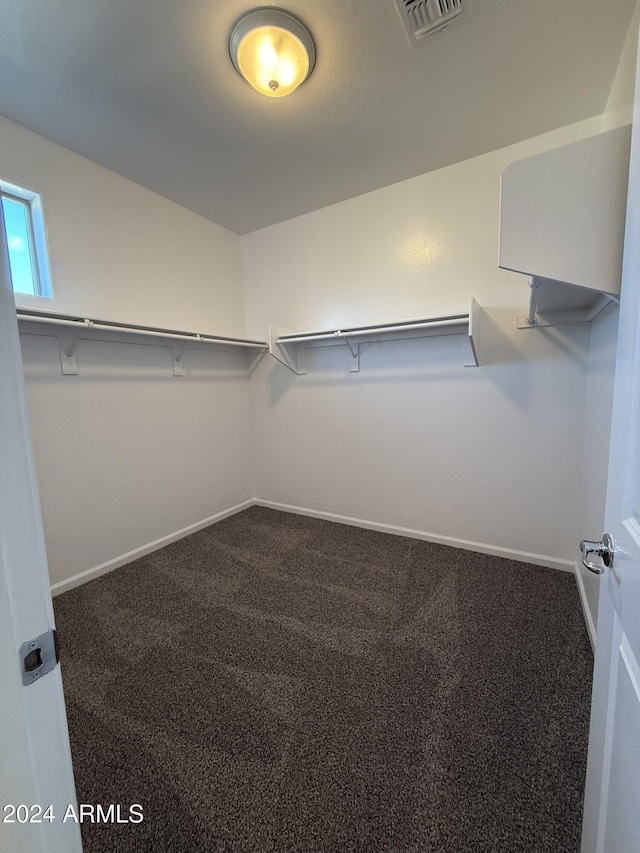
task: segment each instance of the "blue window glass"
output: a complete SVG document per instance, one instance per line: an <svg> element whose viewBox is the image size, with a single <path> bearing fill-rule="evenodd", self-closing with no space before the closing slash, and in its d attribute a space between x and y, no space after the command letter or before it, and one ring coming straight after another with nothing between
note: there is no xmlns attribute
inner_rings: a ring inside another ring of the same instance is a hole
<svg viewBox="0 0 640 853"><path fill-rule="evenodd" d="M37 272L37 268L31 232L30 211L28 203L2 194L2 206L8 250L12 288L14 292L30 295L39 295L40 291Z"/></svg>

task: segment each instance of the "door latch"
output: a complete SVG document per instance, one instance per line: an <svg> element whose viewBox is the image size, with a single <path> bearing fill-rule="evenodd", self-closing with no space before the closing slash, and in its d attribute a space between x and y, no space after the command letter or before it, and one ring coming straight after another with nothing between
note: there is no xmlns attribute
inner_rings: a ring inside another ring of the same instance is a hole
<svg viewBox="0 0 640 853"><path fill-rule="evenodd" d="M51 629L45 633L21 645L19 651L21 671L23 685L28 686L39 680L45 675L55 668L59 660L59 648L57 630Z"/></svg>

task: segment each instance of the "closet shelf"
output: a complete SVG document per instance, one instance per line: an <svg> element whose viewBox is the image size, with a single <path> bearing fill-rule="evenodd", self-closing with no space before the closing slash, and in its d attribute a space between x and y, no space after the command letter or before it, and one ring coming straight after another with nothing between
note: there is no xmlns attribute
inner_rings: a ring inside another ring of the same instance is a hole
<svg viewBox="0 0 640 853"><path fill-rule="evenodd" d="M406 320L383 324L348 327L339 329L303 332L273 326L269 326L269 353L297 375L306 374L305 350L316 342L320 346L345 345L350 352L350 372L358 372L360 368L361 345L367 343L455 334L464 335L466 350L465 366L476 366L480 363L478 353L482 310L476 300L471 299L469 313Z"/></svg>
<svg viewBox="0 0 640 853"><path fill-rule="evenodd" d="M501 187L499 264L501 268L531 276L530 312L518 315L518 328L529 328L575 322L588 322L620 294L631 130L628 125L514 162L503 173Z"/></svg>
<svg viewBox="0 0 640 853"><path fill-rule="evenodd" d="M199 342L215 343L224 345L266 350L268 346L267 342L248 339L187 332L155 327L139 326L109 321L95 320L83 317L31 310L17 309L17 316L20 321L47 323L54 325L62 325L71 328L90 328L98 330L118 332Z"/></svg>
<svg viewBox="0 0 640 853"><path fill-rule="evenodd" d="M257 353L266 351L269 347L266 341L188 332L157 327L139 326L109 321L95 320L79 316L34 310L17 309L17 318L21 324L45 324L51 328L50 334L56 334L59 340L62 373L67 374L77 374L76 345L82 331L91 330L101 333L100 339L115 342L123 342L123 335L145 336L177 342L173 349L174 376L183 376L182 357L185 346L190 343L199 345L206 344L224 347L238 348L243 351Z"/></svg>

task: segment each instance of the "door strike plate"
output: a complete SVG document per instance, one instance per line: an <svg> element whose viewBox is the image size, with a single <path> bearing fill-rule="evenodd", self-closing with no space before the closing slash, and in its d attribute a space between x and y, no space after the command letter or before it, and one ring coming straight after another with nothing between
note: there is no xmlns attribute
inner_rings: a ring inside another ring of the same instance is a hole
<svg viewBox="0 0 640 853"><path fill-rule="evenodd" d="M45 675L55 668L59 660L59 649L57 631L53 629L21 645L19 651L21 672L23 685L28 686L39 680Z"/></svg>

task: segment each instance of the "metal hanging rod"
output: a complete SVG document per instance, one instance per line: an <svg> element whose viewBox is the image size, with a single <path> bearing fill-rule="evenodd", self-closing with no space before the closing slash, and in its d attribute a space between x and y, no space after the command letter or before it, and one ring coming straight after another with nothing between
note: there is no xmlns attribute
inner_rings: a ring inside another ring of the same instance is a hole
<svg viewBox="0 0 640 853"><path fill-rule="evenodd" d="M303 333L301 334L295 333L280 335L276 342L288 343L345 338L361 336L378 333L390 333L398 331L410 331L416 329L426 329L464 325L469 323L469 313L426 319L421 319L388 324L374 325L362 327L354 327L341 330Z"/></svg>
<svg viewBox="0 0 640 853"><path fill-rule="evenodd" d="M149 336L153 337L207 343L218 343L224 345L263 350L268 348L268 344L263 341L201 334L154 327L138 326L108 321L102 321L70 315L66 315L36 311L17 309L17 316L19 320L65 326L71 328L90 328L98 330Z"/></svg>

